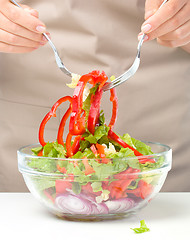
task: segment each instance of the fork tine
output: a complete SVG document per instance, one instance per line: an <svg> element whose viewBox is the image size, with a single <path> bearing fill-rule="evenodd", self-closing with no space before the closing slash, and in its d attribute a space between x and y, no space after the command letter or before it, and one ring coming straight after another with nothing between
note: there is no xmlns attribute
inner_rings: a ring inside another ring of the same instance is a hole
<svg viewBox="0 0 190 240"><path fill-rule="evenodd" d="M134 75L138 68L140 64L140 56L139 51L138 51L135 59L131 67L124 73L120 76L110 83L104 86L103 89L105 91L109 90L121 84L126 81L132 76Z"/></svg>

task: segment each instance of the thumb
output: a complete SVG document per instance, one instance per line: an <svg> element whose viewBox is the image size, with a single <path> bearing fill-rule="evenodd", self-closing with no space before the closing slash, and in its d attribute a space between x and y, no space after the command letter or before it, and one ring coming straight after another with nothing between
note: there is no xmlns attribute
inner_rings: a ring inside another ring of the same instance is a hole
<svg viewBox="0 0 190 240"><path fill-rule="evenodd" d="M145 17L144 15L145 20L146 20L153 15L154 15L154 14L158 9L162 3L164 1L162 0L146 0L145 5Z"/></svg>

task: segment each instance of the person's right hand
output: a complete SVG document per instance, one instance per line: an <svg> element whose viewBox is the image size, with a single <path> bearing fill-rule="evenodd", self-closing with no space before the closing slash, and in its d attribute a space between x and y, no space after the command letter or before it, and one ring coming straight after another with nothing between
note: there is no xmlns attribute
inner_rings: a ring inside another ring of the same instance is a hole
<svg viewBox="0 0 190 240"><path fill-rule="evenodd" d="M20 8L11 3L7 0L0 0L0 52L13 53L23 53L30 52L42 46L47 42L46 38L41 34L45 32L47 33L46 29L45 24L38 19L38 12L25 5L20 4L22 8Z"/></svg>

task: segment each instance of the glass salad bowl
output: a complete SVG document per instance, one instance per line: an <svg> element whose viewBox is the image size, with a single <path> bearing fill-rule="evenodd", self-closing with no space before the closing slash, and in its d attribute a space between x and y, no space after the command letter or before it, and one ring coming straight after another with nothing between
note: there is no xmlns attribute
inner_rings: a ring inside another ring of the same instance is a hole
<svg viewBox="0 0 190 240"><path fill-rule="evenodd" d="M150 146L154 154L136 157L106 159L106 164L102 164L102 159L67 159L36 156L32 155L32 148L41 147L38 144L26 146L18 150L18 167L24 178L26 184L30 192L45 206L54 214L60 218L72 220L97 220L114 219L128 216L137 212L149 203L161 189L167 176L168 172L171 168L172 158L172 151L170 147L159 143L144 142ZM84 166L91 167L92 171L87 174L84 170ZM67 174L63 173L65 168L67 168ZM141 161L141 164L136 164Z"/></svg>

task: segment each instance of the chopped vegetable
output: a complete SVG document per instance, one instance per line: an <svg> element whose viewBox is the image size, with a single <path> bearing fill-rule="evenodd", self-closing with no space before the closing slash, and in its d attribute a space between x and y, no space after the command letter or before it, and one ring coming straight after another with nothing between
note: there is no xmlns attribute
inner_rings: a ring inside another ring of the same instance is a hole
<svg viewBox="0 0 190 240"><path fill-rule="evenodd" d="M140 223L140 227L138 228L130 228L136 233L142 233L150 231L150 230L145 223L145 220L141 220Z"/></svg>
<svg viewBox="0 0 190 240"><path fill-rule="evenodd" d="M58 174L59 177L53 181L39 182L39 189L43 189L43 193L48 197L63 214L82 214L86 215L105 214L109 213L113 214L126 212L135 207L137 203L151 197L154 190L154 181L147 181L145 176L142 172L162 166L164 158L154 159L153 154L149 146L142 142L133 138L128 134L121 136L115 133L113 130L117 117L118 109L118 101L115 89L110 89L110 101L112 105L112 114L109 124L105 124L105 117L103 111L100 110L101 102L103 95L103 87L108 79L104 72L94 71L79 77L74 75L70 87L75 87L73 97L67 96L59 99L53 106L50 111L43 119L39 129L39 137L40 147L32 149L33 154L39 157L30 161L28 166L38 171ZM44 137L45 126L51 117L56 117L56 110L65 101L69 101L69 106L62 118L58 130L56 142L45 142ZM65 130L67 130L67 134L66 141L62 138ZM66 121L69 121L69 128L65 129ZM87 90L87 84L91 85L91 89ZM146 228L143 224L141 228Z"/></svg>
<svg viewBox="0 0 190 240"><path fill-rule="evenodd" d="M126 211L130 209L135 206L135 203L133 199L129 198L121 198L121 199L109 201L106 201L105 203L109 210L109 213L121 213Z"/></svg>

